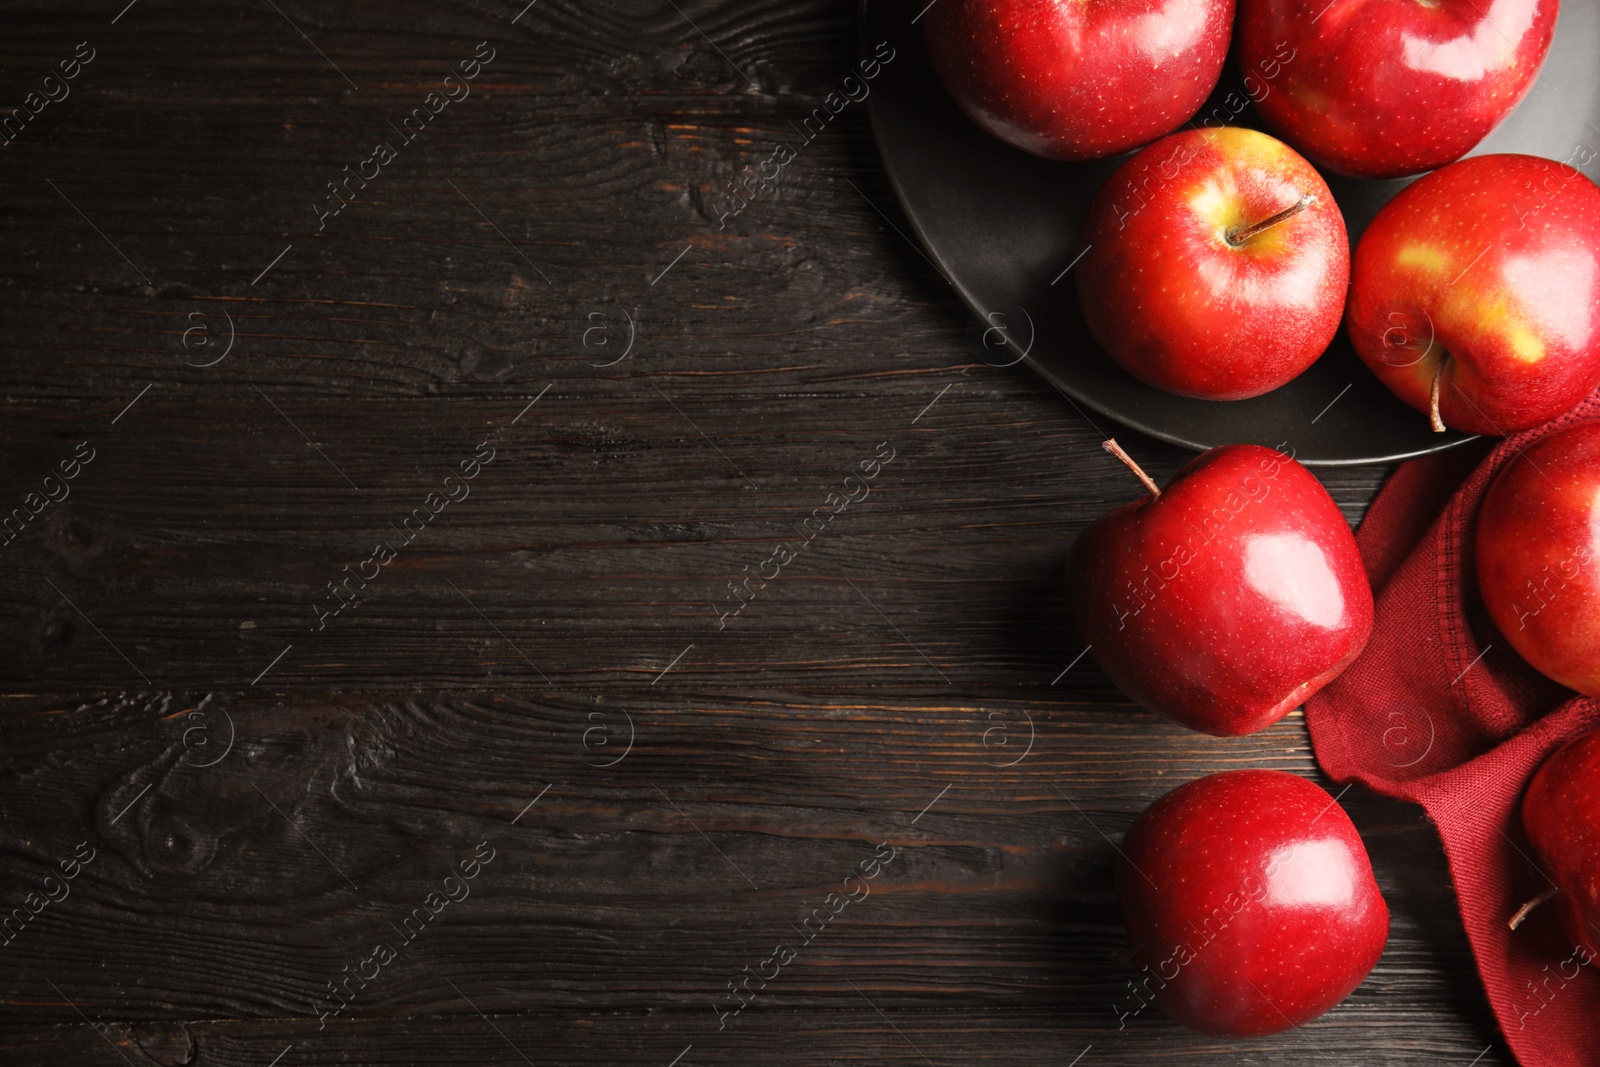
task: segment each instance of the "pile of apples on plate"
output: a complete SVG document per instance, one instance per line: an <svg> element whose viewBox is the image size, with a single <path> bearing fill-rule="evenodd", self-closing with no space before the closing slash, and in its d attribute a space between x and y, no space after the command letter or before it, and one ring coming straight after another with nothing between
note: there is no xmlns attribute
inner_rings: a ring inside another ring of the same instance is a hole
<svg viewBox="0 0 1600 1067"><path fill-rule="evenodd" d="M1600 189L1569 162L1515 154L1464 158L1528 93L1553 39L1558 0L1237 0L1193 0L940 0L925 12L928 53L955 100L987 131L1029 152L1071 162L1134 152L1097 192L1078 233L1077 292L1093 335L1115 362L1152 387L1219 402L1257 396L1292 380L1322 354L1343 323L1360 358L1388 388L1442 429L1503 436L1547 424L1600 388ZM1250 444L1217 447L1190 461L1163 490L1110 441L1150 494L1095 521L1075 542L1067 563L1068 596L1080 629L1108 676L1141 705L1210 735L1245 735L1271 726L1336 677L1362 652L1373 627L1373 592L1349 525L1320 482L1288 454ZM1117 885L1141 977L1134 990L1192 1028L1225 1035L1262 1035L1301 1025L1339 1003L1366 977L1386 945L1389 917L1363 844L1346 812L1315 783L1280 771L1246 769L1208 776L1167 793L1139 816L1120 849ZM1600 696L1600 421L1566 427L1524 450L1497 475L1476 519L1477 588L1510 646L1552 680ZM1542 767L1523 803L1524 826L1561 892L1561 918L1573 943L1600 957L1600 731L1574 741ZM1390 178L1427 172L1382 208L1351 255L1344 219L1317 167L1355 177ZM1248 98L1232 93L1207 119L1195 116L1220 79L1232 35ZM1250 105L1281 138L1226 124Z"/></svg>

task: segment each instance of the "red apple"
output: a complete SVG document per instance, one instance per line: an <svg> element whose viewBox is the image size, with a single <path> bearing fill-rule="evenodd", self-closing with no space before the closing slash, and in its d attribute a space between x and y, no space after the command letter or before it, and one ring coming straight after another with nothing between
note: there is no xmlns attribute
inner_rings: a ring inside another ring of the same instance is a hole
<svg viewBox="0 0 1600 1067"><path fill-rule="evenodd" d="M1530 89L1548 50L1557 17L1558 0L1240 0L1238 42L1247 88L1267 122L1319 164L1347 174L1370 177L1394 177L1432 169L1463 157L1505 118Z"/></svg>
<svg viewBox="0 0 1600 1067"><path fill-rule="evenodd" d="M1152 996L1167 1014L1187 1026L1207 1033L1241 1037L1274 1033L1302 1025L1338 1004L1363 981L1384 951L1390 919L1362 841L1347 814L1324 790L1303 778L1279 771L1248 769L1210 775L1172 790L1143 812L1124 839L1116 876L1127 932L1143 972L1132 993Z"/></svg>
<svg viewBox="0 0 1600 1067"><path fill-rule="evenodd" d="M1067 594L1080 630L1107 675L1138 703L1192 728L1216 735L1244 735L1272 725L1339 674L1362 651L1373 625L1373 601L1368 578L1348 524L1328 493L1310 472L1286 455L1253 444L1217 447L1193 459L1161 491L1128 460L1153 494L1108 513L1089 526L1071 547L1066 567ZM1113 440L1106 447L1121 456Z"/></svg>
<svg viewBox="0 0 1600 1067"><path fill-rule="evenodd" d="M932 62L955 100L985 130L1019 148L1053 159L1084 160L1120 153L1168 133L1193 115L1217 84L1229 44L1235 0L1107 0L1090 4L1076 0L938 0L927 12L926 41Z"/></svg>
<svg viewBox="0 0 1600 1067"><path fill-rule="evenodd" d="M1600 696L1600 422L1587 422L1556 432L1517 454L1496 477L1482 503L1477 521L1475 549L1478 582L1483 601L1498 629L1524 659L1547 677L1589 696Z"/></svg>
<svg viewBox="0 0 1600 1067"><path fill-rule="evenodd" d="M1363 361L1398 397L1423 412L1432 412L1435 430L1448 426L1474 433L1502 435L1538 426L1568 410L1600 385L1600 188L1572 167L1546 159L1519 155L1486 155L1453 163L1411 184L1380 211L1357 244L1346 318L1350 338Z"/></svg>
<svg viewBox="0 0 1600 1067"><path fill-rule="evenodd" d="M1583 949L1589 963L1600 956L1600 731L1591 732L1573 740L1545 762L1533 778L1522 805L1523 827L1552 880L1560 891L1554 894L1566 936L1576 948Z"/></svg>
<svg viewBox="0 0 1600 1067"><path fill-rule="evenodd" d="M1225 127L1184 131L1165 138L1126 161L1099 190L1088 209L1078 242L1087 248L1076 274L1083 309L1094 336L1114 360L1146 384L1185 396L1213 399L1241 399L1267 393L1297 376L1320 356L1337 333L1347 287L1350 248L1342 216L1324 181L1306 161L1282 142L1254 130Z"/></svg>

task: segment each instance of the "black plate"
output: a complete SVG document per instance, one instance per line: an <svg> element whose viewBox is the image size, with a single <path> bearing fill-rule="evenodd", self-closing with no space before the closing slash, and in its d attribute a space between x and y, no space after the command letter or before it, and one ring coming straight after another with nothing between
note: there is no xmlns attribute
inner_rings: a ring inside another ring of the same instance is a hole
<svg viewBox="0 0 1600 1067"><path fill-rule="evenodd" d="M933 261L979 319L972 332L992 363L1025 362L1078 404L1157 438L1197 450L1238 442L1291 446L1302 463L1342 465L1391 461L1436 451L1471 439L1462 433L1432 434L1425 417L1394 398L1362 365L1342 332L1322 358L1296 380L1262 397L1232 403L1185 399L1144 385L1121 370L1097 347L1082 321L1073 278L1067 274L1075 229L1092 194L1123 158L1076 164L1047 161L1013 148L977 128L946 93L929 63L917 17L929 0L862 0L862 55L887 39L897 52L875 80L867 100L880 153L904 211ZM1600 0L1565 0L1548 59L1531 93L1508 119L1473 153L1518 152L1565 160L1600 152ZM1368 180L1326 175L1354 241L1383 204L1410 180ZM1204 115L1240 84L1232 61ZM1241 125L1259 124L1252 107L1234 120ZM1595 178L1597 159L1585 171Z"/></svg>

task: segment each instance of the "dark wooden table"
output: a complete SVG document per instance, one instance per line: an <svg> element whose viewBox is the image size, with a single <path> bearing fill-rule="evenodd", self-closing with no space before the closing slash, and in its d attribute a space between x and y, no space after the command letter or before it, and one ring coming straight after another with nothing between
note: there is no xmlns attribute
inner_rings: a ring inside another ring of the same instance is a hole
<svg viewBox="0 0 1600 1067"><path fill-rule="evenodd" d="M0 149L4 422L0 426L5 713L0 741L0 907L25 911L0 948L0 1060L8 1064L1007 1064L1503 1064L1435 838L1419 810L1352 789L1343 800L1366 836L1395 920L1386 956L1349 1002L1299 1032L1237 1043L1190 1035L1154 1011L1118 1021L1131 969L1110 882L1111 844L1151 799L1190 777L1242 765L1317 774L1299 714L1248 740L1204 739L1130 706L1097 670L1065 614L1060 573L1068 542L1093 516L1139 492L1084 418L1028 371L983 363L958 302L912 243L878 164L862 106L852 105L736 213L734 188L849 71L855 11L843 0L448 1L47 4L6 4L0 118L39 93ZM1385 469L1322 472L1350 519L1359 520ZM1186 459L1175 449L1124 436L1158 478Z"/></svg>

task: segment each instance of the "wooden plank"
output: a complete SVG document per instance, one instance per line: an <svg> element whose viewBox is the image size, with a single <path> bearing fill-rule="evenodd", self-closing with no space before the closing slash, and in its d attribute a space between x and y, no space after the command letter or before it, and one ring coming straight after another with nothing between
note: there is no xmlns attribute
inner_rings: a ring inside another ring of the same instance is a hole
<svg viewBox="0 0 1600 1067"><path fill-rule="evenodd" d="M1125 947L1110 881L1113 841L1151 798L1200 773L1237 765L1311 771L1297 717L1248 739L1203 739L1127 707L1072 703L805 700L773 694L758 700L649 701L633 695L554 702L472 695L387 700L175 694L72 705L17 698L4 720L6 900L16 904L84 841L94 853L61 901L48 905L6 945L5 1001L61 1023L74 1009L33 999L55 981L85 1013L135 1019L315 1016L339 1004L327 990L388 943L397 958L349 997L352 1014L437 1012L441 974L497 974L483 1010L514 1011L528 995L546 1007L705 1010L785 940L807 948L761 998L774 1009L852 1008L848 974L884 1007L1047 1007L1067 1000L1086 1026L1102 1026L1133 968L1113 960ZM1452 975L1471 965L1451 905L1442 859L1420 810L1360 794L1346 801L1365 832L1396 913L1395 934L1382 964L1354 1002L1361 1012L1408 1014L1458 995ZM405 921L483 841L494 857L428 925ZM836 922L802 925L833 891L855 894ZM844 881L886 849L894 855L861 890Z"/></svg>
<svg viewBox="0 0 1600 1067"><path fill-rule="evenodd" d="M1141 491L1082 422L1066 415L1041 387L1014 377L980 389L953 375L954 387L918 420L937 389L896 398L857 396L832 403L770 394L743 406L684 390L673 401L643 385L626 398L597 397L579 382L500 401L442 399L404 403L252 396L182 399L150 392L112 427L108 416L39 438L44 406L5 426L9 504L42 503L60 461L91 454L62 502L16 520L1 581L0 642L14 652L13 681L33 687L247 685L272 664L270 683L486 685L582 690L604 686L670 684L742 687L759 671L765 685L952 686L964 692L1046 688L1084 647L1066 616L1060 573L1069 541L1093 515ZM1327 476L1353 513L1381 472L1366 469ZM1188 457L1144 442L1137 451L1162 478ZM989 389L1005 393L1008 418L997 427ZM864 462L878 469L870 483L845 481Z"/></svg>
<svg viewBox="0 0 1600 1067"><path fill-rule="evenodd" d="M835 45L850 34L849 12L756 5L695 20L727 43L708 43L670 5L648 4L598 17L588 7L544 1L516 28L465 5L409 5L431 28L422 37L398 10L383 27L324 5L303 25L363 88L356 93L268 7L205 31L192 14L145 6L101 47L71 96L8 149L16 211L0 222L0 249L23 269L0 294L26 363L0 367L8 395L122 396L113 384L180 381L247 392L237 373L199 373L201 338L227 333L239 341L230 372L247 363L250 380L314 390L418 396L449 389L498 393L537 364L577 365L591 310L636 312L650 359L694 349L697 373L786 364L794 349L865 340L845 327L878 317L898 318L945 290L910 246L874 250L884 219L845 182L871 147L861 107L846 112L785 171L778 186L720 228L739 171L766 159L847 69ZM343 189L354 201L331 222L318 222L328 185L365 156L483 38L497 51L468 97L450 106L372 182ZM67 28L45 22L16 43L20 64L47 67L71 39ZM153 87L145 55L169 55L200 33L208 43ZM880 334L896 351L952 332L928 320L913 337ZM886 270L923 279L921 300L876 275ZM782 33L776 54L742 51L739 40ZM749 89L716 52L719 46L765 87ZM880 179L867 185L875 204L892 203ZM694 249L665 279L659 275L686 248Z"/></svg>
<svg viewBox="0 0 1600 1067"><path fill-rule="evenodd" d="M1407 1067L1454 1063L1507 1067L1514 1062L1502 1046L1465 1019L1449 1027L1427 1019L1396 1021L1347 1006L1343 1022L1326 1018L1292 1034L1241 1041L1200 1038L1153 1017L1121 1031L1082 1025L1070 1012L1055 1008L997 1012L970 1009L873 1013L863 1002L863 1011L765 1011L719 1033L714 1022L671 1011L647 1013L559 1012L535 1009L524 1012L364 1019L315 1031L286 1020L111 1024L96 1033L81 1021L50 1028L0 1027L0 1049L14 1064L58 1064L67 1052L74 1062L120 1064L109 1042L128 1057L144 1051L156 1063L270 1064L281 1053L285 1065L420 1063L419 1048L429 1064L582 1065L637 1063L660 1067L693 1067L710 1062L903 1065L1058 1063L1064 1066L1136 1067L1140 1064L1214 1062L1260 1067L1305 1062L1379 1062ZM482 1002L496 979L483 974L457 981L461 997L445 986L440 1007Z"/></svg>

